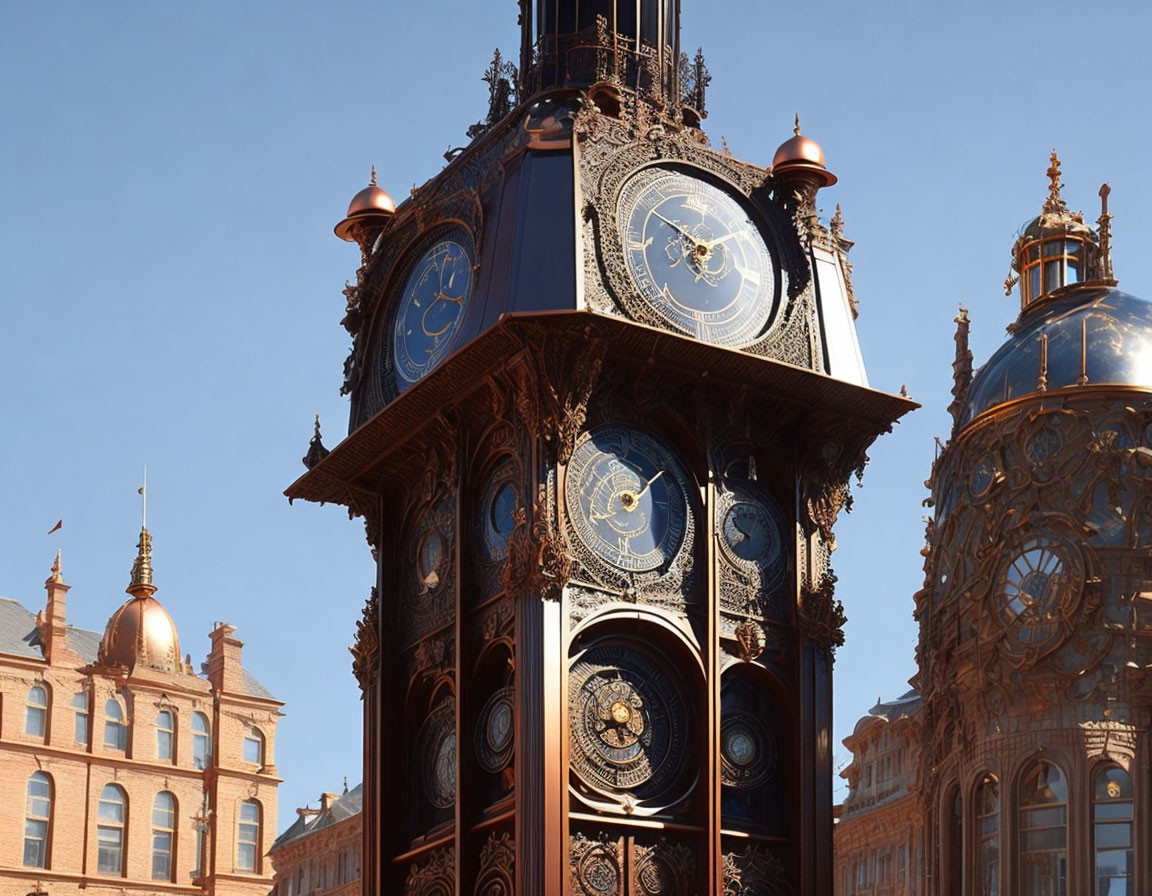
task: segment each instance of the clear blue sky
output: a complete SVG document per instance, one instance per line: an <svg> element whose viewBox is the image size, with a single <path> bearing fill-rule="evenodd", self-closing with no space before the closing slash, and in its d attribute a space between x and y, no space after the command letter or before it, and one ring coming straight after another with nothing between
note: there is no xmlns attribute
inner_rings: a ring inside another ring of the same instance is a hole
<svg viewBox="0 0 1152 896"><path fill-rule="evenodd" d="M360 777L360 704L346 649L374 575L361 528L336 507L289 506L280 492L298 476L316 411L332 446L344 432L348 405L338 394L348 338L340 326L343 282L354 275L359 253L330 233L373 163L397 199L440 169L444 150L465 143L464 130L486 114L486 87L479 79L496 45L516 57L515 0L424 0L420 3L6 2L0 25L0 472L0 594L37 609L55 549L63 546L72 623L98 631L124 598L139 525L138 488L142 463L148 463L156 584L194 660L204 657L213 620L235 623L249 669L287 704L278 739L281 829L305 803ZM921 586L922 500L936 435L946 435L956 303L970 307L978 364L999 344L1016 305L1001 293L1015 229L1043 204L1048 153L1055 146L1063 157L1067 201L1095 220L1100 182L1111 182L1116 269L1123 289L1152 297L1150 192L1147 40L1152 16L1142 3L810 3L684 0L683 47L703 46L713 77L706 130L742 158L767 164L799 111L804 131L821 141L840 183L820 195L827 214L842 204L862 310L858 330L874 386L896 392L903 383L924 407L877 444L853 513L841 521L835 565L850 621L836 669L836 746L879 695L896 696L915 670L911 595ZM63 531L44 534L62 516Z"/></svg>

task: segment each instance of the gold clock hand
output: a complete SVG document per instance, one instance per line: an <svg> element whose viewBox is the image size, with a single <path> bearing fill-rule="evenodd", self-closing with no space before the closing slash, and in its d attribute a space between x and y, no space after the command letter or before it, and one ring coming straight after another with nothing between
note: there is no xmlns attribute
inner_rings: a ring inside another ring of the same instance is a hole
<svg viewBox="0 0 1152 896"><path fill-rule="evenodd" d="M638 500L649 488L652 484L664 474L665 470L659 470L652 478L648 480L639 492L635 496L635 500Z"/></svg>
<svg viewBox="0 0 1152 896"><path fill-rule="evenodd" d="M681 225L663 216L654 210L651 214L670 226L679 233L689 239L695 245L695 251L699 254L702 250L706 251L706 245Z"/></svg>

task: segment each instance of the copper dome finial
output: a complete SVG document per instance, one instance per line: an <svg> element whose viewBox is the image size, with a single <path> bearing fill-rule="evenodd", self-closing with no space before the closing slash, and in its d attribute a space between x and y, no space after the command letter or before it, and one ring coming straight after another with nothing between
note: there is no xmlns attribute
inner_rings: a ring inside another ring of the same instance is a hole
<svg viewBox="0 0 1152 896"><path fill-rule="evenodd" d="M1061 192L1063 185L1061 181L1061 164L1057 153L1054 148L1050 157L1050 165L1046 173L1050 180L1049 194L1044 207L1045 212L1059 213L1066 210L1066 205L1061 196Z"/></svg>
<svg viewBox="0 0 1152 896"><path fill-rule="evenodd" d="M370 186L377 186L377 179L376 170L374 165L372 163L370 173Z"/></svg>
<svg viewBox="0 0 1152 896"><path fill-rule="evenodd" d="M801 135L801 131L800 126L799 117L798 113L794 113L794 135L799 136Z"/></svg>
<svg viewBox="0 0 1152 896"><path fill-rule="evenodd" d="M150 596L157 590L152 581L151 554L151 536L146 528L142 526L138 548L138 553L132 568L130 583L126 591L136 597L141 598Z"/></svg>
<svg viewBox="0 0 1152 896"><path fill-rule="evenodd" d="M63 581L62 574L62 549L58 549L55 559L51 568L50 582L58 583Z"/></svg>

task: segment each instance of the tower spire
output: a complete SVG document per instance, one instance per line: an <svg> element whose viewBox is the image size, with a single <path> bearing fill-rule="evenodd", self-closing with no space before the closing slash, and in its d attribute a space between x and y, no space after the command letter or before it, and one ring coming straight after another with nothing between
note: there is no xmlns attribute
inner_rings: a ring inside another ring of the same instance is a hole
<svg viewBox="0 0 1152 896"><path fill-rule="evenodd" d="M152 582L151 553L151 536L146 527L147 506L146 465L144 471L144 481L138 492L142 499L142 523L139 542L137 546L138 553L133 565L130 578L130 583L126 591L135 597L141 598L150 596L157 590Z"/></svg>
<svg viewBox="0 0 1152 896"><path fill-rule="evenodd" d="M1061 164L1057 152L1053 149L1050 156L1050 165L1046 173L1050 180L1049 193L1044 206L1044 212L1059 214L1067 211L1067 206L1061 196L1063 185L1061 181Z"/></svg>

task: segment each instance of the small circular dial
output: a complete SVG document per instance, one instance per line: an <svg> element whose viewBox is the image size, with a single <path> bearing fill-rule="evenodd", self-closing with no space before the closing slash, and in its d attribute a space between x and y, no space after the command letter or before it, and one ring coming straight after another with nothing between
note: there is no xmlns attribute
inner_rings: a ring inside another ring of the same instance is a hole
<svg viewBox="0 0 1152 896"><path fill-rule="evenodd" d="M671 560L681 547L686 529L688 482L675 458L658 441L641 431L624 427L605 427L588 434L576 448L569 463L565 485L566 501L575 532L581 542L603 559L621 569L634 572L654 570Z"/></svg>
<svg viewBox="0 0 1152 896"><path fill-rule="evenodd" d="M721 747L722 781L724 785L738 789L750 789L758 786L771 777L777 767L777 750L775 741L771 734L753 714L743 711L725 712L721 726Z"/></svg>
<svg viewBox="0 0 1152 896"><path fill-rule="evenodd" d="M398 304L393 331L393 351L396 386L401 391L419 380L438 364L450 351L464 319L472 289L472 254L465 244L470 243L463 233L454 232L449 236L438 240L421 255L411 270Z"/></svg>
<svg viewBox="0 0 1152 896"><path fill-rule="evenodd" d="M726 511L721 525L723 544L736 560L751 564L761 569L774 569L782 563L784 554L781 525L775 514L765 505L748 501L736 501Z"/></svg>
<svg viewBox="0 0 1152 896"><path fill-rule="evenodd" d="M480 505L481 518L479 522L481 558L485 563L493 563L507 557L509 539L515 525L515 512L521 501L515 466L510 461L501 464L490 478L485 488Z"/></svg>
<svg viewBox="0 0 1152 896"><path fill-rule="evenodd" d="M718 344L736 346L752 343L765 332L773 315L777 291L777 270L771 253L754 219L731 191L678 169L651 167L640 171L626 183L619 198L618 211L626 267L643 301L666 323L689 336Z"/></svg>
<svg viewBox="0 0 1152 896"><path fill-rule="evenodd" d="M475 736L475 744L478 763L485 772L497 773L507 766L513 754L514 738L514 689L510 686L499 689L488 699L480 713Z"/></svg>
<svg viewBox="0 0 1152 896"><path fill-rule="evenodd" d="M424 794L429 803L439 809L448 809L454 804L456 791L457 747L455 728L455 708L451 698L445 698L429 714L421 726L417 738L415 759L421 766L421 781Z"/></svg>
<svg viewBox="0 0 1152 896"><path fill-rule="evenodd" d="M997 462L993 455L987 454L975 463L971 470L969 478L969 487L972 497L979 498L986 494L995 480L998 470Z"/></svg>
<svg viewBox="0 0 1152 896"><path fill-rule="evenodd" d="M591 648L573 664L568 678L571 734L571 760L575 771L589 786L614 791L638 791L647 795L664 789L683 772L687 754L687 729L686 704L670 673L653 657L625 645L604 645Z"/></svg>

